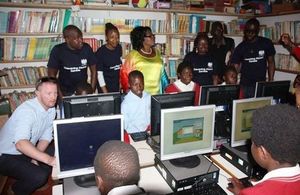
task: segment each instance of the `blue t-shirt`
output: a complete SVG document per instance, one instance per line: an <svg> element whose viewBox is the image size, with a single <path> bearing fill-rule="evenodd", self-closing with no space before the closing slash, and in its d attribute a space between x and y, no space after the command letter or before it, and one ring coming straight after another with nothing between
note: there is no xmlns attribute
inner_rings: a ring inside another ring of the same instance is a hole
<svg viewBox="0 0 300 195"><path fill-rule="evenodd" d="M257 81L266 81L267 61L268 56L274 56L276 52L273 44L271 40L263 37L258 37L256 41L254 42L242 41L235 49L231 61L234 64L241 64L241 75L240 84L248 86L254 86Z"/></svg>
<svg viewBox="0 0 300 195"><path fill-rule="evenodd" d="M59 69L59 75L58 79L59 81L60 87L64 95L72 95L76 89L76 86L81 82L87 80L87 68L92 65L96 65L96 59L91 47L87 43L83 43L83 47L79 50L72 50L68 47L66 43L62 43L55 46L51 51L49 60L47 66L50 68Z"/></svg>
<svg viewBox="0 0 300 195"><path fill-rule="evenodd" d="M212 76L215 75L219 74L218 73L215 60L213 58L210 54L200 55L194 52L189 52L185 57L183 61L186 63L190 64L193 68L193 78L192 80L200 85L211 85L213 84L213 80Z"/></svg>
<svg viewBox="0 0 300 195"><path fill-rule="evenodd" d="M95 55L96 55L97 61L97 71L101 71L103 72L104 78L108 92L116 92L120 91L119 83L119 77L120 67L122 63L121 59L122 55L122 49L121 45L119 45L113 50L108 49L105 45L102 45L97 51Z"/></svg>

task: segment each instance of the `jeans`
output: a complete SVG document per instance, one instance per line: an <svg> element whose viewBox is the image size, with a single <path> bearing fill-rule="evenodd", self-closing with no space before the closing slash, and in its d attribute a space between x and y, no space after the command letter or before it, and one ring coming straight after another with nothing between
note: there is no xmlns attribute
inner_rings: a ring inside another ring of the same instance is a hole
<svg viewBox="0 0 300 195"><path fill-rule="evenodd" d="M51 175L52 167L40 162L38 166L30 162L32 159L22 154L20 155L2 154L0 157L0 173L2 174L16 179L16 182L13 184L12 189L16 195L29 195L33 193L37 189L41 187L47 183L50 173ZM49 153L53 153L53 148L51 152L48 150Z"/></svg>

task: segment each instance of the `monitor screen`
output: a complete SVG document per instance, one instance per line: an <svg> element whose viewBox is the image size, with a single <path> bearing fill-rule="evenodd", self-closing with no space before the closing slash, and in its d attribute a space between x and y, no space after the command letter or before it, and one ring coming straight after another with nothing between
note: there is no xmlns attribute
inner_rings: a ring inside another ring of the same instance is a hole
<svg viewBox="0 0 300 195"><path fill-rule="evenodd" d="M287 103L287 100L289 92L291 81L287 80L283 80L285 81L279 81L265 82L267 81L261 82L257 82L256 85L255 97L268 97L272 96L275 104L280 103Z"/></svg>
<svg viewBox="0 0 300 195"><path fill-rule="evenodd" d="M109 115L111 116L82 117L67 119L56 120L53 122L54 132L54 140L55 148L56 164L58 172L58 178L63 178L76 176L89 174L94 172L93 163L94 158L99 147L105 142L111 140L119 140L123 141L123 115Z"/></svg>
<svg viewBox="0 0 300 195"><path fill-rule="evenodd" d="M255 110L262 107L269 105L271 105L272 101L272 97L262 97L258 98L251 98L247 99L235 100L233 102L233 111L232 122L231 143L231 147L241 146L246 145L247 141L251 138L251 134L250 133L252 126L252 115L254 111Z"/></svg>
<svg viewBox="0 0 300 195"><path fill-rule="evenodd" d="M115 93L97 94L93 94L74 96L69 96L63 97L63 109L64 117L61 118L66 118L93 116L105 115L120 114L121 94L117 92Z"/></svg>
<svg viewBox="0 0 300 195"><path fill-rule="evenodd" d="M163 129L161 132L161 151L160 156L161 160L175 159L201 154L208 153L213 151L213 133L214 125L215 109L215 105L208 105L204 106L198 106L178 108L166 109L161 110L161 129Z"/></svg>
<svg viewBox="0 0 300 195"><path fill-rule="evenodd" d="M240 85L208 85L206 86L202 86L201 91L200 101L199 101L201 106L202 105L214 104L217 106L219 106L232 105L232 101L239 98Z"/></svg>
<svg viewBox="0 0 300 195"><path fill-rule="evenodd" d="M194 105L195 93L194 91L191 91L187 92L175 93L169 94L165 94L155 95L151 96L151 136L153 136L160 135L160 131L161 109L171 108L175 108L188 106L192 106Z"/></svg>

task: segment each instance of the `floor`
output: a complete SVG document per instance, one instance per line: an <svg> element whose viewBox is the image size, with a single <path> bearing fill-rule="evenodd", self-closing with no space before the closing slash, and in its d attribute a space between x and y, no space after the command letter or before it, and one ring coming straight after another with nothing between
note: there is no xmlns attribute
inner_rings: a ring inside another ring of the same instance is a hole
<svg viewBox="0 0 300 195"><path fill-rule="evenodd" d="M52 186L54 185L54 181L50 178L49 177L48 183L44 186L46 187L43 187L32 194L33 195L52 195ZM9 178L6 183L4 187L3 192L2 191L1 195L7 195L7 189L13 184L14 180L11 178Z"/></svg>

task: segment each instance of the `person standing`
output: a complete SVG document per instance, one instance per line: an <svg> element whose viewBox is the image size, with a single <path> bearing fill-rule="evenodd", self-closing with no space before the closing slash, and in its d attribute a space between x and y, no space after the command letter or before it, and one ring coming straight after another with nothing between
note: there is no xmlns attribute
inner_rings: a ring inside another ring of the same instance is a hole
<svg viewBox="0 0 300 195"><path fill-rule="evenodd" d="M133 49L125 58L125 62L121 65L120 74L121 85L124 92L127 92L129 88L128 81L128 74L133 70L138 70L142 72L144 76L145 91L152 95L162 93L164 89L168 84L168 78L164 68L162 57L159 51L154 47L155 43L155 36L152 32L150 27L137 26L131 31L130 36L131 41Z"/></svg>
<svg viewBox="0 0 300 195"><path fill-rule="evenodd" d="M235 45L234 41L232 38L226 37L224 35L224 27L222 23L218 21L216 21L212 23L211 32L212 37L209 40L209 51L215 60L216 60L217 68L219 71L219 79L223 78L226 67L227 66L229 65L230 61Z"/></svg>
<svg viewBox="0 0 300 195"><path fill-rule="evenodd" d="M43 77L37 81L36 85L35 98L26 101L19 106L16 109L0 131L0 173L13 178L17 180L12 186L12 191L17 195L30 195L37 189L44 185L48 180L49 175L51 174L52 168L55 164L54 150L48 147L52 139L52 123L55 118L56 114L55 108L58 92L57 82L56 78L50 77Z"/></svg>
<svg viewBox="0 0 300 195"><path fill-rule="evenodd" d="M246 23L244 31L244 39L235 49L231 61L232 65L234 65L240 73L240 84L245 98L249 98L254 97L255 92L255 88L256 82L261 81L266 81L266 72L268 69L268 81L273 81L274 76L275 68L274 56L276 52L273 44L270 39L258 36L259 32L259 21L255 18L250 18Z"/></svg>
<svg viewBox="0 0 300 195"><path fill-rule="evenodd" d="M122 57L122 48L120 44L119 43L120 36L119 31L117 27L110 23L106 23L105 28L106 44L100 47L95 54L97 59L97 64L98 82L100 86L102 92L106 93L109 92L119 92L120 90L120 80L119 82L120 67L122 63L121 59Z"/></svg>
<svg viewBox="0 0 300 195"><path fill-rule="evenodd" d="M63 31L63 36L66 42L56 45L51 51L49 60L47 65L48 69L48 75L52 77L57 77L58 73L59 87L59 97L73 95L75 91L78 84L84 81L87 81L88 77L87 70L89 66L91 74L91 84L94 92L96 86L97 78L96 63L96 59L91 47L86 43L83 42L83 36L81 30L77 27L73 25L67 25Z"/></svg>
<svg viewBox="0 0 300 195"><path fill-rule="evenodd" d="M183 62L187 64L190 64L193 68L193 81L200 85L200 86L209 85L217 85L218 83L218 72L216 63L217 63L211 54L209 53L208 48L208 41L209 39L206 33L200 32L195 39L194 43L195 43L193 51L187 54L184 58Z"/></svg>

